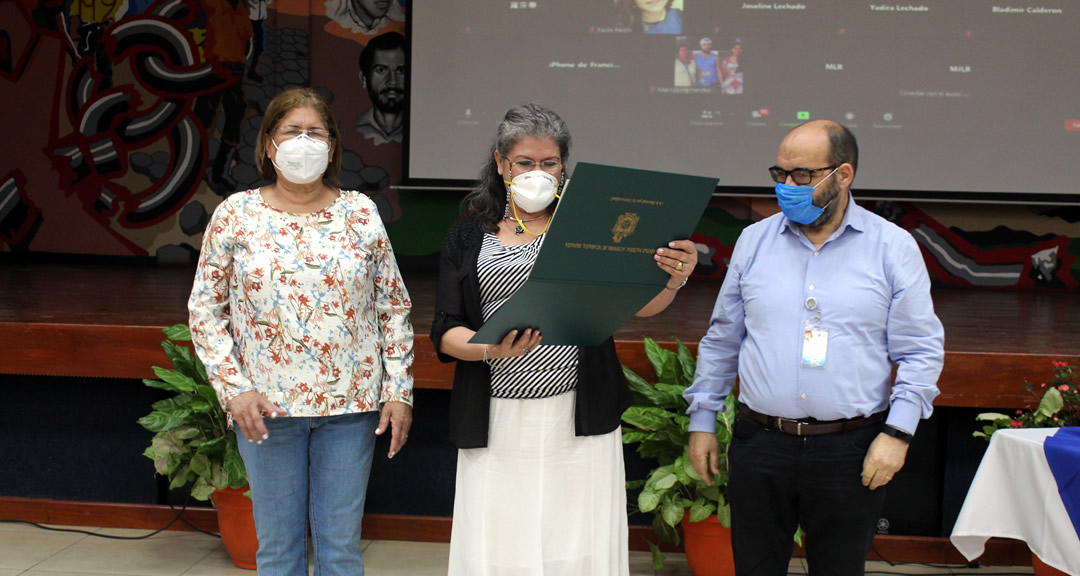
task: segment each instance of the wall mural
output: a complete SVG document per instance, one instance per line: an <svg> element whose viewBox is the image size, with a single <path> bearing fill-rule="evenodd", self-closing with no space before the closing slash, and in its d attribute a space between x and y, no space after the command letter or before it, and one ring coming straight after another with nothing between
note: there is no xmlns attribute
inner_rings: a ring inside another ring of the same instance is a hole
<svg viewBox="0 0 1080 576"><path fill-rule="evenodd" d="M363 191L375 199L400 259L430 261L440 249L443 231L456 216L460 194L399 191L390 188L401 181L407 44L405 34L407 0L0 0L0 104L7 113L10 132L0 158L0 245L5 252L155 256L164 261L187 262L196 254L209 213L231 192L260 185L252 154L263 110L277 92L291 86L312 86L331 102L341 125L344 187ZM1004 289L1077 290L1080 285L1080 208L874 202L875 211L913 233L938 284ZM695 233L702 279L722 279L735 239L742 227L775 211L775 202L715 200Z"/></svg>

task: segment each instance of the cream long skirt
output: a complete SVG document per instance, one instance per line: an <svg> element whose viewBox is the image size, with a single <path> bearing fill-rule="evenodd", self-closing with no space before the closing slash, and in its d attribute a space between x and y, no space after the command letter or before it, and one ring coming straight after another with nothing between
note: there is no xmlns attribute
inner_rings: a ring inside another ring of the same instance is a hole
<svg viewBox="0 0 1080 576"><path fill-rule="evenodd" d="M601 436L574 437L574 413L575 391L550 398L526 400L491 399L489 447L478 449L463 449L458 452L455 504L450 551L449 576L627 576L629 571L627 512L621 428Z"/></svg>

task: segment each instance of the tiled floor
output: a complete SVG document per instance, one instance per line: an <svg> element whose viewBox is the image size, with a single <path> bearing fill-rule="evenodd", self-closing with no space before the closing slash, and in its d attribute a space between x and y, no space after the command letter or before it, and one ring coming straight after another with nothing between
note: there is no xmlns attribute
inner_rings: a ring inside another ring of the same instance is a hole
<svg viewBox="0 0 1080 576"><path fill-rule="evenodd" d="M236 568L231 563L218 538L195 532L167 531L142 540L121 540L104 538L99 536L116 536L133 537L145 535L149 531L100 528L80 528L96 535L50 531L24 524L0 523L0 576L80 576L84 575L167 576L254 576L254 572ZM441 576L446 574L448 544L392 541L366 541L364 551L366 573L371 576ZM891 566L880 561L867 564L867 574L889 575L970 574L980 575L1031 574L1031 567L1001 567L972 570L908 564ZM664 571L653 573L648 553L631 552L631 572L633 576L661 575L666 576L692 576L683 556L669 553ZM806 567L801 559L792 559L788 574L806 575Z"/></svg>

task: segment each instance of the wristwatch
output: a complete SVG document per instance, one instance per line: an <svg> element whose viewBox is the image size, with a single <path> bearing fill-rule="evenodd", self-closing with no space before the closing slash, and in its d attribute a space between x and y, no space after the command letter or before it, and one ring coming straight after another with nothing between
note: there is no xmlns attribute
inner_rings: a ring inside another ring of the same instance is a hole
<svg viewBox="0 0 1080 576"><path fill-rule="evenodd" d="M901 440L910 445L913 435L896 427L886 424L883 427L881 432L887 435Z"/></svg>

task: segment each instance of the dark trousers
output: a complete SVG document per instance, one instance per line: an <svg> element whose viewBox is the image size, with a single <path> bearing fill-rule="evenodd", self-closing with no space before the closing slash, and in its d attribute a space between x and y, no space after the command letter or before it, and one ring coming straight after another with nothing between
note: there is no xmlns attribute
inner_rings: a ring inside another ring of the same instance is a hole
<svg viewBox="0 0 1080 576"><path fill-rule="evenodd" d="M737 576L781 576L786 574L793 547L793 537L799 524L804 529L808 568L811 576L859 576L864 574L865 562L885 497L884 487L871 491L860 483L863 461L870 444L880 432L882 424L869 425L852 431L809 437L798 437L765 427L740 413L737 417L729 453L729 476L728 493L732 514L732 542Z"/></svg>

